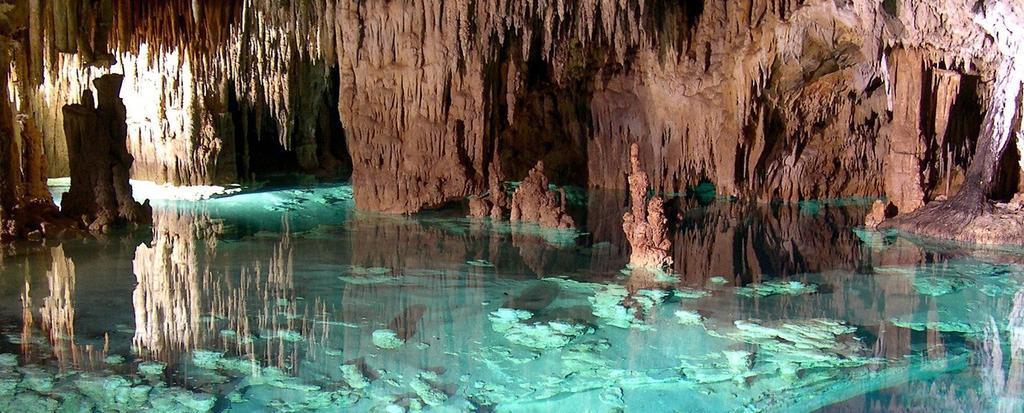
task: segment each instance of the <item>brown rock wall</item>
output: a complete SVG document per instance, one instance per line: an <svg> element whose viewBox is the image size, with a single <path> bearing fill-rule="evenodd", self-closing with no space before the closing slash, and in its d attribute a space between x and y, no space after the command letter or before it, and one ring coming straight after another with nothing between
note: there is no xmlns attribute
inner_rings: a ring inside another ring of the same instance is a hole
<svg viewBox="0 0 1024 413"><path fill-rule="evenodd" d="M202 4L196 2L114 1L110 10L77 5L57 10L48 1L25 12L53 22L53 28L26 25L24 68L42 87L28 97L52 165L60 165L59 118L45 103L74 99L93 76L122 70L134 86L125 89L143 104L129 106L129 150L138 160L132 176L177 183L197 184L245 179L268 165L249 164L250 160L270 157L288 168L309 172L333 167L339 159L326 149L342 138L351 160L358 208L406 214L486 191L495 162L516 181L539 159L549 163L556 184L583 178L587 186L623 188L629 145L638 143L641 165L658 191L679 192L703 180L714 183L719 193L764 201L888 195L903 213L954 192L967 175L982 112L996 104L995 79L1014 47L991 41L993 35L1015 24L990 10L1020 7L1009 0L957 0L882 2L863 0L709 0L701 2L580 0L575 2L398 0L386 2L243 0ZM338 126L323 126L323 107L336 87ZM153 75L158 92L144 95L144 80ZM107 51L118 57L116 66L108 65Z"/></svg>

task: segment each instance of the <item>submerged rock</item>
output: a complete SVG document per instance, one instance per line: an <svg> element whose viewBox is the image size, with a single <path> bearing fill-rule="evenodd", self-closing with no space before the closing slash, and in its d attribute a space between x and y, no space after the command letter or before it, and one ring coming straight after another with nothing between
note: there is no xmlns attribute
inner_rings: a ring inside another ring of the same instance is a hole
<svg viewBox="0 0 1024 413"><path fill-rule="evenodd" d="M142 374L146 376L157 376L162 375L166 367L164 363L148 361L139 364L138 371Z"/></svg>
<svg viewBox="0 0 1024 413"><path fill-rule="evenodd" d="M147 385L134 385L125 378L118 376L103 377L89 376L84 376L75 381L75 385L82 394L90 398L96 405L97 409L101 411L126 412L142 410L147 404L152 387Z"/></svg>
<svg viewBox="0 0 1024 413"><path fill-rule="evenodd" d="M527 321L534 316L530 311L504 308L500 308L488 316L492 324L492 328L495 332L502 333L510 342L535 349L546 350L564 347L577 337L593 331L590 327L567 321L552 321L533 323Z"/></svg>
<svg viewBox="0 0 1024 413"><path fill-rule="evenodd" d="M493 267L496 265L486 260L481 259L477 260L470 260L466 262L469 265L477 267Z"/></svg>
<svg viewBox="0 0 1024 413"><path fill-rule="evenodd" d="M150 405L150 410L157 412L207 412L213 410L217 398L208 394L194 393L183 389L177 388L158 387L151 390Z"/></svg>
<svg viewBox="0 0 1024 413"><path fill-rule="evenodd" d="M710 284L722 285L727 284L728 280L724 277L720 276L714 276L709 279Z"/></svg>
<svg viewBox="0 0 1024 413"><path fill-rule="evenodd" d="M755 346L751 356L733 352L723 352L727 362L718 364L712 359L706 360L690 357L682 357L684 374L701 382L707 382L744 379L751 377L775 377L790 381L796 379L801 371L815 369L830 370L862 366L871 363L872 359L864 355L866 351L862 343L849 335L857 329L842 322L825 319L809 319L784 321L768 324L755 320L739 320L735 322L735 330L726 332L708 331L713 335ZM711 371L722 366L729 366L730 374ZM747 369L740 368L741 365L750 365Z"/></svg>
<svg viewBox="0 0 1024 413"><path fill-rule="evenodd" d="M651 329L641 318L657 305L668 299L669 293L663 290L641 289L631 294L624 286L614 285L607 285L597 290L589 299L593 310L593 314L606 324L617 327L626 328Z"/></svg>
<svg viewBox="0 0 1024 413"><path fill-rule="evenodd" d="M678 320L679 324L687 326L693 326L697 325L702 326L705 318L695 311L685 310L678 310L674 313Z"/></svg>
<svg viewBox="0 0 1024 413"><path fill-rule="evenodd" d="M384 349L395 349L400 347L405 344L404 340L400 339L397 333L389 329L381 329L373 331L372 335L372 341L375 346Z"/></svg>
<svg viewBox="0 0 1024 413"><path fill-rule="evenodd" d="M365 377L357 364L345 364L340 367L342 373L342 377L345 383L350 387L354 389L361 389L369 386L370 382L366 376Z"/></svg>
<svg viewBox="0 0 1024 413"><path fill-rule="evenodd" d="M440 406L446 402L450 396L437 388L434 383L438 380L437 374L429 371L420 372L409 384L416 394L425 404L435 407Z"/></svg>
<svg viewBox="0 0 1024 413"><path fill-rule="evenodd" d="M936 296L941 296L969 287L973 287L973 283L969 280L957 278L948 278L929 276L919 276L914 279L913 284L914 289L923 295Z"/></svg>
<svg viewBox="0 0 1024 413"><path fill-rule="evenodd" d="M559 284L551 281L541 281L536 284L524 290L514 297L505 302L502 307L511 309L524 310L535 313L545 309L558 297L560 290Z"/></svg>
<svg viewBox="0 0 1024 413"><path fill-rule="evenodd" d="M983 322L975 323L964 321L913 321L908 317L895 317L889 320L895 326L917 331L927 331L929 330L948 333L959 333L971 336L982 336L986 327Z"/></svg>
<svg viewBox="0 0 1024 413"><path fill-rule="evenodd" d="M683 299L698 299L706 297L712 294L708 291L682 287L680 288L676 288L673 294L676 298Z"/></svg>
<svg viewBox="0 0 1024 413"><path fill-rule="evenodd" d="M773 281L769 282L750 284L745 287L738 287L735 292L739 295L747 297L764 297L776 295L794 295L809 294L817 292L818 286L814 284L807 284L797 281Z"/></svg>

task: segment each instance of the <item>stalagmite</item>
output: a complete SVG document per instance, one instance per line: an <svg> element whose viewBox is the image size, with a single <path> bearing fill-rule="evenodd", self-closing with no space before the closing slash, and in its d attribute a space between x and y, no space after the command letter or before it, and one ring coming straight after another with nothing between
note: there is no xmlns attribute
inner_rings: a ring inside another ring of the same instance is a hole
<svg viewBox="0 0 1024 413"><path fill-rule="evenodd" d="M545 228L567 229L575 226L574 220L566 213L564 190L557 194L549 189L549 182L544 173L544 166L543 161L539 161L520 184L512 196L511 205L511 222L521 222L536 223Z"/></svg>
<svg viewBox="0 0 1024 413"><path fill-rule="evenodd" d="M657 195L647 199L649 187L649 179L646 172L642 170L640 165L638 145L634 143L630 147L630 172L628 176L628 185L630 197L630 210L624 213L622 227L631 249L629 265L632 267L662 270L670 268L673 262L671 255L671 243L667 235L667 219L664 214L663 207L664 200Z"/></svg>
<svg viewBox="0 0 1024 413"><path fill-rule="evenodd" d="M62 211L69 216L78 217L93 231L108 231L112 225L128 223L139 224L151 223L152 211L148 204L140 204L133 199L128 173L133 161L125 146L126 133L125 108L118 95L123 77L116 75L107 75L96 80L95 85L98 91L99 102L95 109L91 92L83 94L82 103L65 106L64 111L65 132L68 142L71 171L71 188L62 198Z"/></svg>

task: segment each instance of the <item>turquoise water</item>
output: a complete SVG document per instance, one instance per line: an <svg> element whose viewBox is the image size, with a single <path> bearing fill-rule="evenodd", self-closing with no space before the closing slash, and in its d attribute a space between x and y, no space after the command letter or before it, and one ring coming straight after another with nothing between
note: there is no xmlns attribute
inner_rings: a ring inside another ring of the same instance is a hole
<svg viewBox="0 0 1024 413"><path fill-rule="evenodd" d="M153 231L43 246L17 246L3 258L0 293L0 411L538 411L1021 411L1024 369L1024 253L1013 250L975 250L856 229L867 209L862 201L803 203L791 206L753 206L718 201L701 208L695 200L669 202L682 221L673 230L675 274L624 270L628 254L621 235L622 194L593 191L575 215L586 226L579 232L555 232L467 218L457 209L404 217L355 212L350 187L339 185L250 193L203 201L159 201Z"/></svg>

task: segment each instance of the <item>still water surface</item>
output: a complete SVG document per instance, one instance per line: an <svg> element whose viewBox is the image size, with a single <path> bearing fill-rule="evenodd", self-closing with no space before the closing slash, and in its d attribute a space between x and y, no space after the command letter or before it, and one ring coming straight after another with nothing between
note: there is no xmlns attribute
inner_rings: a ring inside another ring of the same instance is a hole
<svg viewBox="0 0 1024 413"><path fill-rule="evenodd" d="M0 411L531 411L1021 411L1024 377L1024 252L979 250L859 230L866 207L856 200L763 206L718 201L704 207L681 199L671 204L681 221L673 227L675 270L671 275L627 270L628 249L621 234L622 193L593 192L579 202L575 211L584 233L555 232L461 217L462 211L437 211L406 218L355 212L349 185L258 192L205 201L158 201L154 230L96 240L75 240L42 247L19 246L3 258L0 283Z"/></svg>

